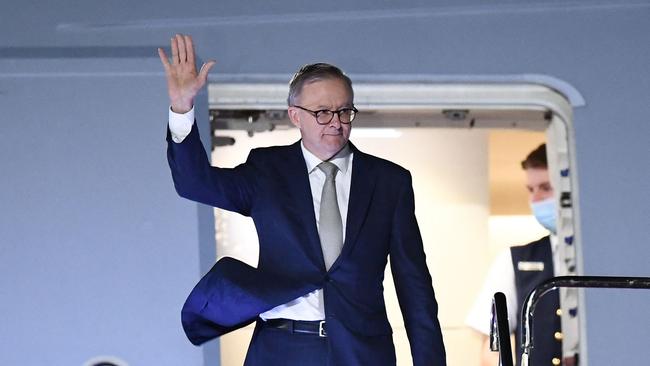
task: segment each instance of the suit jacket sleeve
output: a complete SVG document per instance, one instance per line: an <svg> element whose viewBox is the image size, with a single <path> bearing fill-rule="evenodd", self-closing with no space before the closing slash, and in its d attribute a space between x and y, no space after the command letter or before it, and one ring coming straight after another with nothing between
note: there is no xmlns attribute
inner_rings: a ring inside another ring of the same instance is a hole
<svg viewBox="0 0 650 366"><path fill-rule="evenodd" d="M243 164L231 169L212 167L200 139L196 124L195 122L190 133L181 143L173 143L169 129L167 133L168 148L167 152L168 162L170 167L175 188L178 194L182 197L212 206L236 212L250 217L255 189L255 181L254 177L255 165L253 161L254 149L250 154L248 160Z"/></svg>
<svg viewBox="0 0 650 366"><path fill-rule="evenodd" d="M440 366L446 365L445 351L439 322L437 316L438 307L436 302L431 279L426 263L422 240L414 212L414 196L410 173L401 186L397 205L394 213L390 252L390 261L397 294L409 341L414 365L419 366L425 365Z"/></svg>

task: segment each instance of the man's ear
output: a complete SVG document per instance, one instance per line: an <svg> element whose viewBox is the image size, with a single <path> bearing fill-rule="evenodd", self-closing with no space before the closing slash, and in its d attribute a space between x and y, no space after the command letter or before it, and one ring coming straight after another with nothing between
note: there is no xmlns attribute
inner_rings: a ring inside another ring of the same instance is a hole
<svg viewBox="0 0 650 366"><path fill-rule="evenodd" d="M300 120L299 115L299 111L297 108L293 107L288 107L288 116L293 125L299 129L301 128Z"/></svg>

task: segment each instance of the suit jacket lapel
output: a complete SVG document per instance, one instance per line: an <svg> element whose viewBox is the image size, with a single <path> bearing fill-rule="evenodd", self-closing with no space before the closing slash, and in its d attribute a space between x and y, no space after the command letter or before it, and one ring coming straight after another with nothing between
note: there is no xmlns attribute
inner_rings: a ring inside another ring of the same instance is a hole
<svg viewBox="0 0 650 366"><path fill-rule="evenodd" d="M350 192L348 206L348 210L346 224L346 232L344 244L340 255L336 262L332 265L332 269L336 267L339 261L347 255L353 248L360 230L364 223L374 190L377 177L371 161L365 153L359 151L351 142L350 147L354 153Z"/></svg>
<svg viewBox="0 0 650 366"><path fill-rule="evenodd" d="M314 210L312 193L307 168L301 148L300 141L291 145L290 152L286 158L287 174L290 174L288 182L295 182L295 188L290 189L290 195L292 202L296 207L301 217L302 227L306 232L308 239L306 246L306 251L311 257L314 263L321 263L324 267L324 260L322 254Z"/></svg>
<svg viewBox="0 0 650 366"><path fill-rule="evenodd" d="M348 211L346 223L346 231L344 244L340 256L332 266L330 270L336 268L340 260L346 256L353 248L360 230L364 223L374 190L375 184L378 178L371 161L366 154L360 151L350 142L350 147L354 153ZM290 181L295 182L295 189L291 189L291 198L301 214L301 221L309 239L305 245L313 260L324 268L324 261L316 221L313 204L313 199L306 164L301 150L300 141L291 145L290 153L286 160L287 171L290 176Z"/></svg>

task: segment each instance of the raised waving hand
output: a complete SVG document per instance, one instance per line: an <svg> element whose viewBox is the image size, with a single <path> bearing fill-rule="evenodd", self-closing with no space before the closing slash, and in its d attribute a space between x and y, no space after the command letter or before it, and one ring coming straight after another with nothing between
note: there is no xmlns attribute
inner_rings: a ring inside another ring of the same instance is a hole
<svg viewBox="0 0 650 366"><path fill-rule="evenodd" d="M170 61L162 48L158 48L158 53L165 70L171 107L174 112L179 113L187 113L193 106L194 98L201 88L205 85L209 71L216 62L211 60L203 64L197 73L194 48L192 38L188 35L177 34L171 40L171 59Z"/></svg>

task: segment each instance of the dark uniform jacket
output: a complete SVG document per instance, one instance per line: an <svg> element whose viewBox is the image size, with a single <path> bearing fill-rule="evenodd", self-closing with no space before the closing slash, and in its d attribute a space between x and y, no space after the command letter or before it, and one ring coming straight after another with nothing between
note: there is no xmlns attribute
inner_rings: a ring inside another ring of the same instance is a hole
<svg viewBox="0 0 650 366"><path fill-rule="evenodd" d="M521 315L527 295L540 283L554 276L553 258L550 237L547 236L539 240L522 246L511 247L511 252L514 269L518 304L517 314ZM531 365L553 365L554 358L558 361L562 359L561 329L561 319L558 312L560 308L558 291L552 291L541 298L537 305L534 315L534 345L533 357L530 361ZM521 365L522 325L522 319L518 319L515 335L516 341L517 365Z"/></svg>

